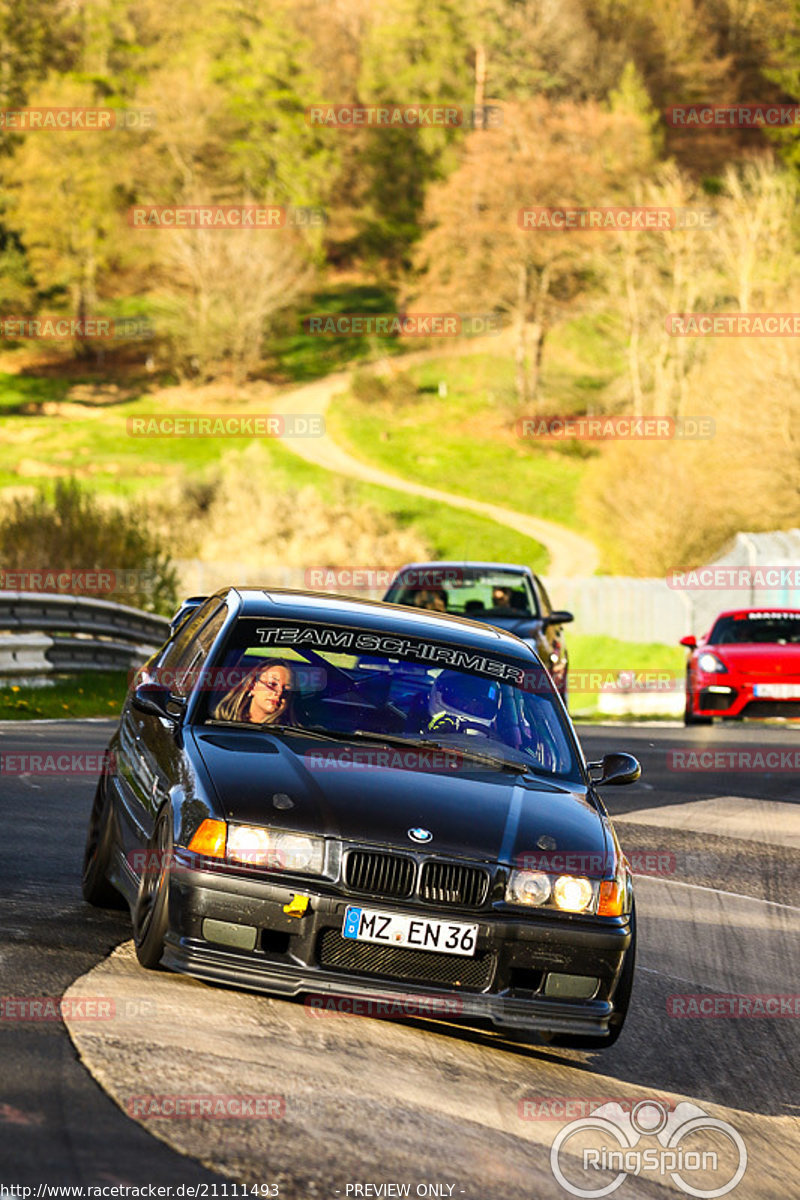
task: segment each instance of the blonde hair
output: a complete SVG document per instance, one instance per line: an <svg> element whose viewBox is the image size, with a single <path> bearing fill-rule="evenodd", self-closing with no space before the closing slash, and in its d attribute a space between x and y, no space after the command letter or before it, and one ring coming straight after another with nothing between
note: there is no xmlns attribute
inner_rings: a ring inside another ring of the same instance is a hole
<svg viewBox="0 0 800 1200"><path fill-rule="evenodd" d="M249 707L256 681L263 671L275 667L283 667L289 673L289 687L292 691L294 684L294 674L292 666L282 659L265 660L253 669L218 702L212 714L214 719L229 721L245 721L249 719ZM284 706L277 708L273 714L260 723L265 724L277 723L287 712L290 702L287 698Z"/></svg>

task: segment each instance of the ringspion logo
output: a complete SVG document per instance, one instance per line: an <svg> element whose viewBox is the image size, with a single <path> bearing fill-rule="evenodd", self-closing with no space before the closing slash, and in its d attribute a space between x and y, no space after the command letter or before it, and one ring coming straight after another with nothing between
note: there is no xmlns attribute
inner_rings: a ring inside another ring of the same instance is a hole
<svg viewBox="0 0 800 1200"><path fill-rule="evenodd" d="M684 1193L706 1200L726 1195L739 1184L747 1168L747 1151L742 1137L732 1125L712 1117L698 1105L682 1101L671 1111L659 1100L644 1100L627 1113L619 1102L613 1101L560 1129L552 1144L550 1158L551 1169L556 1180L570 1195L588 1198L609 1195L616 1191L630 1175L657 1180L667 1177ZM654 1138L657 1145L639 1145L643 1137ZM608 1171L617 1173L611 1183L606 1182ZM567 1172L575 1177L576 1165L581 1179L568 1178Z"/></svg>

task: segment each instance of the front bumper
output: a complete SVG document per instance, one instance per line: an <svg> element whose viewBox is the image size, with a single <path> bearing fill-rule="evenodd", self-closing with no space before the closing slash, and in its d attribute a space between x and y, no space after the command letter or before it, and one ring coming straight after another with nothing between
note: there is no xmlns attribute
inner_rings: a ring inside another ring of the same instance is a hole
<svg viewBox="0 0 800 1200"><path fill-rule="evenodd" d="M499 1029L587 1034L601 1038L608 1033L615 989L631 937L630 918L569 918L542 914L526 919L497 907L471 911L424 907L406 902L352 895L347 897L316 881L311 887L201 870L183 870L170 878L169 925L163 962L168 968L202 978L286 996L299 995L416 998L418 1005L407 1005L408 1015L444 1015L466 1020L487 1021ZM478 941L473 959L419 950L374 947L340 938L346 907L355 903L369 907L479 924ZM550 975L587 977L598 982L589 1000L545 994ZM252 931L252 946L240 948L208 938L227 926ZM310 898L303 916L289 915L283 910L298 893Z"/></svg>
<svg viewBox="0 0 800 1200"><path fill-rule="evenodd" d="M757 696L756 689L760 686L769 685L769 681L750 682L738 677L717 675L699 678L692 687L692 711L699 716L763 718L777 717L800 718L800 680L795 683L782 679L772 681L780 686L791 685L793 695L785 697Z"/></svg>

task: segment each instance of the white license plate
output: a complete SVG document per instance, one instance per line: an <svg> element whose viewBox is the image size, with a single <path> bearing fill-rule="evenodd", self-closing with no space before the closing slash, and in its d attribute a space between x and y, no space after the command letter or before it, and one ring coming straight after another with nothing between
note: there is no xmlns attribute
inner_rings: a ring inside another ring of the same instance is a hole
<svg viewBox="0 0 800 1200"><path fill-rule="evenodd" d="M796 699L800 700L800 683L764 683L754 685L754 696L760 698L783 699Z"/></svg>
<svg viewBox="0 0 800 1200"><path fill-rule="evenodd" d="M349 906L345 913L342 936L349 939L407 948L442 952L474 957L477 939L478 925L419 917L414 915L393 913L363 908L359 906Z"/></svg>

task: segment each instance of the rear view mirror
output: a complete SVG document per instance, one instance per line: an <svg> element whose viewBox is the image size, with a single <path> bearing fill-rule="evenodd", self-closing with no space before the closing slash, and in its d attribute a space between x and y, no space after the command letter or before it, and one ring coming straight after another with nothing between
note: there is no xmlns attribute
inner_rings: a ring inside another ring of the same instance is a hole
<svg viewBox="0 0 800 1200"><path fill-rule="evenodd" d="M697 638L693 635L688 635L680 639L679 644L689 649L695 649L697 645Z"/></svg>
<svg viewBox="0 0 800 1200"><path fill-rule="evenodd" d="M625 785L638 781L641 775L641 768L637 759L630 754L617 752L605 755L602 761L587 764L590 771L599 770L601 774L592 780L596 785Z"/></svg>

